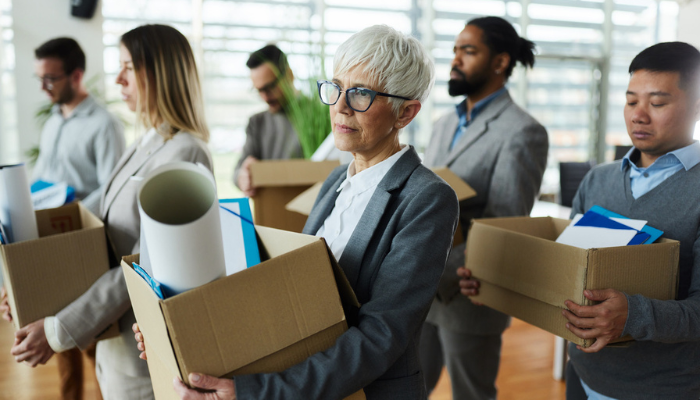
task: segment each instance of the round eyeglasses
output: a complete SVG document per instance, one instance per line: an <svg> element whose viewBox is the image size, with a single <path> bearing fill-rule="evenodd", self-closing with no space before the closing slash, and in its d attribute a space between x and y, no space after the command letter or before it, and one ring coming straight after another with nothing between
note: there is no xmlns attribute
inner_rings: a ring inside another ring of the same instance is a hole
<svg viewBox="0 0 700 400"><path fill-rule="evenodd" d="M368 110L377 96L391 97L406 100L412 100L409 98L388 94L364 88L353 87L343 91L338 85L332 82L323 80L318 80L317 82L320 100L327 105L335 105L339 99L342 92L345 92L345 98L346 102L350 108L357 112L364 112Z"/></svg>

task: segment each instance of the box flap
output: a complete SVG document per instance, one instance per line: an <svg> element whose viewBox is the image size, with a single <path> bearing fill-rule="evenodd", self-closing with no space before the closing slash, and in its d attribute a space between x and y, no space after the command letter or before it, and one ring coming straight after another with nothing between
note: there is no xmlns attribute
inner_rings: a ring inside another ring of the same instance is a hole
<svg viewBox="0 0 700 400"><path fill-rule="evenodd" d="M261 241L264 249L267 254L268 258L274 258L298 249L304 246L318 242L322 239L315 236L290 232L269 227L255 226L256 232Z"/></svg>
<svg viewBox="0 0 700 400"><path fill-rule="evenodd" d="M255 187L286 186L311 185L317 182L323 181L327 178L331 171L340 165L339 160L329 161L319 161L319 162L303 160L266 160L251 164L251 174L253 183Z"/></svg>
<svg viewBox="0 0 700 400"><path fill-rule="evenodd" d="M462 201L473 197L477 194L475 190L471 187L464 181L447 167L435 167L431 170L439 176L449 184L455 192L459 201Z"/></svg>
<svg viewBox="0 0 700 400"><path fill-rule="evenodd" d="M78 202L80 217L83 229L86 229L103 227L104 225L103 221L95 215L90 212L81 202Z"/></svg>
<svg viewBox="0 0 700 400"><path fill-rule="evenodd" d="M361 306L352 287L343 270L338 263L330 249L326 244L327 251L333 270L336 283L345 315L349 326L357 326L359 323L359 310ZM325 242L325 239L321 239Z"/></svg>
<svg viewBox="0 0 700 400"><path fill-rule="evenodd" d="M273 258L259 265L191 290L161 302L163 311L182 374L185 378L190 372L201 372L216 376L222 376L319 332L345 319L327 253L325 242L315 237L313 243L288 252L290 233L268 231L260 234L263 243ZM309 239L303 235L296 235L302 242ZM282 255L274 256L281 251Z"/></svg>
<svg viewBox="0 0 700 400"><path fill-rule="evenodd" d="M121 265L122 269L133 308L134 313L148 349L148 358L149 370L153 369L152 363L158 363L160 368L166 368L170 381L176 376L181 377L179 367L171 344L167 327L161 309L160 300L155 294L152 289L144 279L133 270L132 262L139 262L139 254L122 257Z"/></svg>
<svg viewBox="0 0 700 400"><path fill-rule="evenodd" d="M322 186L324 182L322 181L316 183L296 197L292 201L288 203L285 207L288 211L293 211L307 216L311 214L310 213L317 198L320 192Z"/></svg>
<svg viewBox="0 0 700 400"><path fill-rule="evenodd" d="M502 218L491 218L475 219L481 224L501 228L506 230L540 238L546 239L550 241L555 241L561 232L571 221L547 217L504 217ZM564 227L560 229L560 223L564 223Z"/></svg>
<svg viewBox="0 0 700 400"><path fill-rule="evenodd" d="M541 218L524 218L479 219L473 221L467 241L466 265L476 277L481 280L497 284L502 287L552 305L562 307L567 298L582 304L588 259L586 250L559 244L545 238L554 236L554 227L549 217Z"/></svg>
<svg viewBox="0 0 700 400"><path fill-rule="evenodd" d="M72 203L61 207L36 211L36 216L39 235L41 238L53 235L82 229L81 208L78 203Z"/></svg>

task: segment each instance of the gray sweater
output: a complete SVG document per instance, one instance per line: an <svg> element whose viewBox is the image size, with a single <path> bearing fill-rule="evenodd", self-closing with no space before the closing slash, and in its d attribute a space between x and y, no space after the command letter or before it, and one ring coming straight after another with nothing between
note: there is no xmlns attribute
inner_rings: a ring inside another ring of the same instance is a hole
<svg viewBox="0 0 700 400"><path fill-rule="evenodd" d="M639 295L627 296L629 306L627 322L622 335L630 334L636 341L626 348L607 347L595 354L587 354L577 350L572 344L569 348L572 365L582 380L596 392L619 399L698 399L700 395L700 163L688 171L683 169L665 180L652 190L635 200L630 191L629 167L622 171L620 161L596 167L585 177L573 202L573 213L582 213L597 205L630 218L647 220L649 225L664 231L664 237L680 241L680 280L677 300L671 301L652 300Z"/></svg>

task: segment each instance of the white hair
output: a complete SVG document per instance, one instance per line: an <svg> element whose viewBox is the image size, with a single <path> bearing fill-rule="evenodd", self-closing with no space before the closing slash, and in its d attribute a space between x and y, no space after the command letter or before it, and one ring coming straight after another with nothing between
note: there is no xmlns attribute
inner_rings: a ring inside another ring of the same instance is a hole
<svg viewBox="0 0 700 400"><path fill-rule="evenodd" d="M339 47L335 55L333 67L334 75L339 76L346 74L355 67L359 67L361 72L367 74L380 87L379 91L425 102L433 86L435 77L434 65L421 43L416 39L385 25L376 25L364 29L352 36ZM396 98L388 98L395 116L397 115L404 100Z"/></svg>

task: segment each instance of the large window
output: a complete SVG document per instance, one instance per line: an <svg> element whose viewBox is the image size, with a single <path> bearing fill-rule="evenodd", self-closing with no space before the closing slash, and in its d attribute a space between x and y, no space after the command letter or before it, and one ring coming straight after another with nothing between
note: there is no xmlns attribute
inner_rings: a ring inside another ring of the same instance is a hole
<svg viewBox="0 0 700 400"><path fill-rule="evenodd" d="M432 94L418 119L405 130L402 140L413 144L422 152L430 138L432 121L440 115L451 110L461 99L448 97L446 88L454 38L470 18L486 15L501 16L513 23L517 31L537 43L538 55L534 70L515 69L508 86L514 99L546 127L550 136L550 155L542 193L558 192L558 163L562 161L611 160L613 145L629 143L622 118L628 64L637 52L655 42L675 39L678 5L671 1L639 0L517 0L398 0L390 2L323 0L103 0L105 59L108 98L118 99L120 89L113 83L118 63L118 38L124 31L145 23L168 23L181 30L190 40L199 60L204 90L207 117L212 133L210 145L215 161L215 170L221 197L239 194L231 182L232 171L245 139L244 129L249 116L266 108L251 86L245 62L250 52L272 41L287 53L300 90L309 90L308 81L331 73L333 55L338 45L354 33L369 25L386 24L417 37L431 50L436 62L437 81Z"/></svg>

